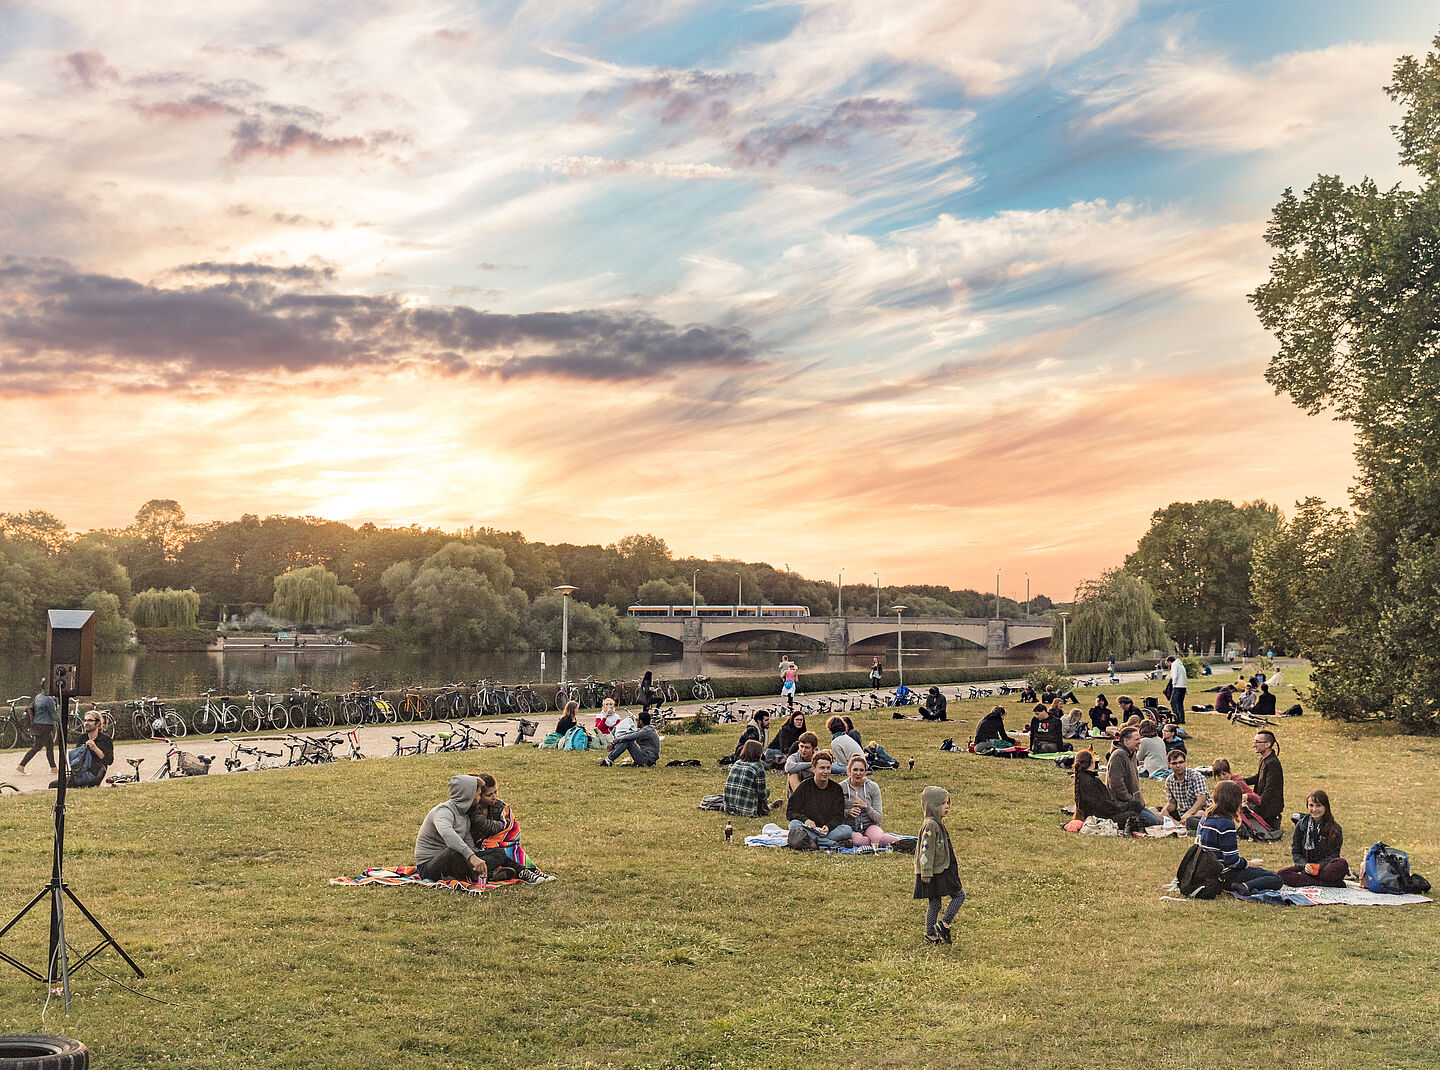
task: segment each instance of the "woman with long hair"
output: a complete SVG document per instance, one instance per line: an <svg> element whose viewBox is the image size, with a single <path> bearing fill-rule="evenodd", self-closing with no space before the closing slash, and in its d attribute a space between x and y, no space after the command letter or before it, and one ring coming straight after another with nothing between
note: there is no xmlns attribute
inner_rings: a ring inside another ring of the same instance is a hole
<svg viewBox="0 0 1440 1070"><path fill-rule="evenodd" d="M1141 807L1137 804L1123 806L1117 803L1095 770L1096 760L1093 751L1081 750L1076 753L1073 767L1075 818L1083 822L1089 816L1123 823L1127 817L1139 815Z"/></svg>
<svg viewBox="0 0 1440 1070"><path fill-rule="evenodd" d="M1201 848L1215 855L1220 862L1224 871L1222 879L1226 887L1243 895L1284 887L1281 878L1272 872L1258 867L1251 867L1238 851L1238 835L1239 815L1243 794L1239 786L1226 779L1217 785L1213 802L1198 828L1197 841Z"/></svg>
<svg viewBox="0 0 1440 1070"><path fill-rule="evenodd" d="M850 758L847 768L848 776L840 783L845 795L846 819L852 830L851 845L855 847L871 846L877 848L886 847L898 841L901 837L885 832L881 826L883 815L880 790L877 784L868 777L868 766L865 756L858 754Z"/></svg>
<svg viewBox="0 0 1440 1070"><path fill-rule="evenodd" d="M1315 886L1342 887L1349 868L1348 862L1340 856L1343 845L1343 831L1333 816L1328 795L1324 790L1316 789L1306 798L1307 813L1301 816L1296 824L1292 839L1292 866L1280 869L1277 874L1286 886Z"/></svg>
<svg viewBox="0 0 1440 1070"><path fill-rule="evenodd" d="M782 723L770 745L771 749L779 750L782 755L788 756L796 750L800 736L806 732L805 714L801 711L797 710L788 715Z"/></svg>

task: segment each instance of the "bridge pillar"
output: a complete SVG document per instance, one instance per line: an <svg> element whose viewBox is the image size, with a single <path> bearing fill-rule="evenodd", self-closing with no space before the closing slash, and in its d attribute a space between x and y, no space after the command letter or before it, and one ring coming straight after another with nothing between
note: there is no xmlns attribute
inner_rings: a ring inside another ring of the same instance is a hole
<svg viewBox="0 0 1440 1070"><path fill-rule="evenodd" d="M1002 619L992 619L987 622L986 637L987 656L1003 657L1009 648L1006 622Z"/></svg>
<svg viewBox="0 0 1440 1070"><path fill-rule="evenodd" d="M700 650L703 644L703 639L700 618L693 616L684 618L684 628L682 638L682 651L687 652L696 652Z"/></svg>
<svg viewBox="0 0 1440 1070"><path fill-rule="evenodd" d="M849 645L847 619L842 617L830 617L828 625L826 641L827 645L827 653L834 655L842 655L847 652Z"/></svg>

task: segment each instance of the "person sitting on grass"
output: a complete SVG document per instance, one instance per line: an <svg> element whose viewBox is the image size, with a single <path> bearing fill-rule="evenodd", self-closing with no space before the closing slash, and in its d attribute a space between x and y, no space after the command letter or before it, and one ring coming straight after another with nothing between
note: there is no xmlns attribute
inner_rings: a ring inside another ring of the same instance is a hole
<svg viewBox="0 0 1440 1070"><path fill-rule="evenodd" d="M1135 757L1140 745L1140 730L1132 725L1121 730L1114 747L1107 758L1107 787L1116 805L1126 809L1134 809L1138 804L1138 814L1142 822L1148 826L1161 824L1162 820L1158 813L1146 806L1140 788L1138 771Z"/></svg>
<svg viewBox="0 0 1440 1070"><path fill-rule="evenodd" d="M981 745L993 740L1000 740L1007 748L1016 746L1014 739L1006 732L1003 720L1006 711L1003 706L997 705L978 723L973 742L977 750Z"/></svg>
<svg viewBox="0 0 1440 1070"><path fill-rule="evenodd" d="M1217 713L1231 716L1236 710L1236 705L1234 693L1235 689L1233 684L1225 684L1216 695L1215 708Z"/></svg>
<svg viewBox="0 0 1440 1070"><path fill-rule="evenodd" d="M1136 706L1129 696L1123 695L1118 698L1118 710L1115 715L1117 725L1122 724L1133 716L1139 716L1140 708Z"/></svg>
<svg viewBox="0 0 1440 1070"><path fill-rule="evenodd" d="M825 728L832 733L831 747L832 759L840 769L848 769L849 761L856 755L864 756L862 744L855 739L846 723L846 719L839 715L828 718Z"/></svg>
<svg viewBox="0 0 1440 1070"><path fill-rule="evenodd" d="M517 878L528 884L542 883L553 878L539 871L520 844L520 828L509 805L498 797L498 780L492 775L484 772L471 774L477 780L478 792L470 816L470 831L480 859L488 871L488 879L498 882Z"/></svg>
<svg viewBox="0 0 1440 1070"><path fill-rule="evenodd" d="M1106 696L1102 693L1097 696L1089 714L1090 720L1094 729L1104 736L1113 736L1119 725L1116 715L1110 708Z"/></svg>
<svg viewBox="0 0 1440 1070"><path fill-rule="evenodd" d="M1292 866L1281 869L1276 873L1285 885L1294 887L1316 885L1342 888L1349 869L1348 861L1339 856L1343 846L1343 834L1331 811L1328 795L1324 790L1316 789L1306 799L1307 812L1298 819L1292 837Z"/></svg>
<svg viewBox="0 0 1440 1070"><path fill-rule="evenodd" d="M1115 801L1105 784L1101 782L1095 769L1096 761L1093 751L1083 750L1076 753L1074 765L1074 797L1075 817L1082 822L1090 817L1114 821L1123 824L1129 816L1138 816L1141 808L1139 802L1121 806Z"/></svg>
<svg viewBox="0 0 1440 1070"><path fill-rule="evenodd" d="M886 847L902 838L885 832L881 826L883 815L880 789L874 781L868 778L868 769L865 757L857 755L849 761L847 778L840 783L845 796L846 822L852 829L852 845L857 847L870 846L877 848Z"/></svg>
<svg viewBox="0 0 1440 1070"><path fill-rule="evenodd" d="M414 851L418 877L429 880L456 880L483 884L487 876L487 866L480 856L472 829L473 810L479 794L480 782L474 775L460 774L449 779L449 800L432 808L427 814L417 835Z"/></svg>
<svg viewBox="0 0 1440 1070"><path fill-rule="evenodd" d="M600 760L600 764L607 767L612 766L617 758L628 752L636 766L646 767L655 765L659 760L661 740L656 730L651 725L651 714L643 711L639 715L639 726L635 731L624 734L618 734L614 737L612 746L606 757Z"/></svg>
<svg viewBox="0 0 1440 1070"><path fill-rule="evenodd" d="M1260 796L1253 792L1243 777L1233 773L1231 764L1226 757L1219 757L1212 762L1211 775L1218 782L1229 779L1242 789L1243 803L1247 808L1254 809L1260 805Z"/></svg>
<svg viewBox="0 0 1440 1070"><path fill-rule="evenodd" d="M1210 790L1204 776L1197 770L1189 769L1185 752L1174 748L1167 755L1167 761L1171 776L1164 780L1166 802L1161 811L1162 818L1167 815L1178 824L1182 824L1190 831L1195 831L1211 801Z"/></svg>
<svg viewBox="0 0 1440 1070"><path fill-rule="evenodd" d="M767 816L770 811L768 790L764 768L762 764L763 748L760 741L752 738L742 743L736 760L731 764L723 790L725 813L748 818Z"/></svg>
<svg viewBox="0 0 1440 1070"><path fill-rule="evenodd" d="M797 710L788 715L782 723L768 749L779 752L782 758L787 757L796 751L800 737L806 732L805 714Z"/></svg>
<svg viewBox="0 0 1440 1070"><path fill-rule="evenodd" d="M923 720L944 721L948 720L947 710L948 702L937 686L930 686L924 704L920 709L920 715Z"/></svg>
<svg viewBox="0 0 1440 1070"><path fill-rule="evenodd" d="M1168 769L1166 757L1167 751L1161 739L1160 729L1155 722L1146 720L1141 723L1140 728L1141 743L1136 758L1138 771L1143 777L1156 778L1168 775Z"/></svg>
<svg viewBox="0 0 1440 1070"><path fill-rule="evenodd" d="M1276 717L1276 698L1271 692L1269 682L1260 684L1259 694L1251 711L1255 717L1270 718Z"/></svg>
<svg viewBox="0 0 1440 1070"><path fill-rule="evenodd" d="M1222 882L1225 887L1244 895L1263 890L1280 889L1284 884L1276 874L1258 867L1252 868L1238 852L1238 833L1239 811L1242 804L1242 792L1238 786L1228 780L1216 785L1214 801L1198 826L1197 841L1201 848L1215 855L1223 869Z"/></svg>
<svg viewBox="0 0 1440 1070"><path fill-rule="evenodd" d="M734 750L730 755L721 757L718 761L723 765L728 765L740 760L740 753L747 743L753 741L759 743L763 754L766 743L771 716L769 711L763 709L756 713L752 721L745 726L740 735Z"/></svg>
<svg viewBox="0 0 1440 1070"><path fill-rule="evenodd" d="M114 760L114 741L103 732L99 714L92 710L85 715L82 723L83 737L79 744L69 750L68 757L70 773L69 786L75 788L95 787L103 783L109 766ZM59 787L58 778L50 787Z"/></svg>
<svg viewBox="0 0 1440 1070"><path fill-rule="evenodd" d="M921 792L924 820L916 842L914 900L929 900L925 925L925 941L931 944L952 943L951 925L966 897L958 872L958 864L944 820L951 810L950 794L939 786L928 786ZM941 907L944 896L952 897L942 916Z"/></svg>
<svg viewBox="0 0 1440 1070"><path fill-rule="evenodd" d="M614 703L613 699L605 699L595 718L595 727L597 734L605 744L609 745L620 719Z"/></svg>
<svg viewBox="0 0 1440 1070"><path fill-rule="evenodd" d="M797 849L836 848L849 845L854 833L845 818L845 794L841 787L830 779L832 752L821 748L812 757L812 778L802 782L789 799L786 812L789 823L788 846Z"/></svg>
<svg viewBox="0 0 1440 1070"><path fill-rule="evenodd" d="M818 738L813 732L804 732L799 737L796 752L787 758L784 769L787 779L788 792L793 793L803 781L811 778L813 758L818 748Z"/></svg>
<svg viewBox="0 0 1440 1070"><path fill-rule="evenodd" d="M1247 683L1243 692L1235 700L1236 712L1242 712L1249 713L1254 709L1258 696L1253 683Z"/></svg>
<svg viewBox="0 0 1440 1070"><path fill-rule="evenodd" d="M1046 707L1037 706L1029 726L1028 748L1031 753L1040 754L1050 754L1072 750L1071 745L1063 739L1063 719L1057 706Z"/></svg>
<svg viewBox="0 0 1440 1070"><path fill-rule="evenodd" d="M1062 737L1068 740L1088 738L1090 734L1090 730L1086 723L1082 708L1078 705L1071 707L1062 722Z"/></svg>
<svg viewBox="0 0 1440 1070"><path fill-rule="evenodd" d="M1284 806L1283 770L1279 758L1278 740L1272 731L1263 728L1256 731L1253 741L1254 750L1260 759L1256 775L1244 779L1260 797L1260 802L1250 808L1272 829L1279 828Z"/></svg>
<svg viewBox="0 0 1440 1070"><path fill-rule="evenodd" d="M1169 752L1177 749L1188 755L1188 748L1185 741L1179 734L1183 730L1172 723L1167 723L1161 727L1161 739L1166 751L1167 757Z"/></svg>
<svg viewBox="0 0 1440 1070"><path fill-rule="evenodd" d="M562 715L557 722L555 733L563 739L567 734L577 726L579 704L577 700L568 700L564 707Z"/></svg>

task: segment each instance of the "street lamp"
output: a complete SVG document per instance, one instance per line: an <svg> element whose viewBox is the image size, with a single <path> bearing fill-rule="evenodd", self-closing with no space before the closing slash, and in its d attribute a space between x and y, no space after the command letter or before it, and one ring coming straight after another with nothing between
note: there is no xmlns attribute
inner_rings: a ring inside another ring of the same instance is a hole
<svg viewBox="0 0 1440 1070"><path fill-rule="evenodd" d="M1002 569L997 569L996 591L995 602L995 611L994 615L995 619L1000 619L1000 610L999 606L1000 600L1000 578Z"/></svg>
<svg viewBox="0 0 1440 1070"><path fill-rule="evenodd" d="M692 573L692 616L698 616L698 568Z"/></svg>
<svg viewBox="0 0 1440 1070"><path fill-rule="evenodd" d="M1025 572L1026 580L1026 604L1025 615L1028 620L1030 613L1031 594L1030 591L1030 579L1028 571Z"/></svg>
<svg viewBox="0 0 1440 1070"><path fill-rule="evenodd" d="M737 599L736 610L734 615L738 617L740 614L740 608L743 603L743 574L737 571Z"/></svg>
<svg viewBox="0 0 1440 1070"><path fill-rule="evenodd" d="M1062 620L1062 655L1063 669L1068 670L1068 623L1069 611L1063 611L1059 614Z"/></svg>
<svg viewBox="0 0 1440 1070"><path fill-rule="evenodd" d="M559 585L552 589L562 594L562 659L560 685L564 688L568 683L568 599L578 588L572 585Z"/></svg>
<svg viewBox="0 0 1440 1070"><path fill-rule="evenodd" d="M844 568L842 567L837 578L837 616L843 617L843 576Z"/></svg>
<svg viewBox="0 0 1440 1070"><path fill-rule="evenodd" d="M899 682L903 687L903 632L901 615L908 607L901 605L894 605L891 610L897 615L897 655L896 662L899 675Z"/></svg>
<svg viewBox="0 0 1440 1070"><path fill-rule="evenodd" d="M876 610L875 614L877 618L880 616L880 586L878 572L876 572L875 575L876 597Z"/></svg>

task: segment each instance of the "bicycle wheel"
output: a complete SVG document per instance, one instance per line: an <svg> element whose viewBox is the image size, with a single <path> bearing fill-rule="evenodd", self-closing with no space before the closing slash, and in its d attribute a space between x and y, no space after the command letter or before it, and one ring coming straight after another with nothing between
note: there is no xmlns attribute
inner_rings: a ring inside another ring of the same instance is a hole
<svg viewBox="0 0 1440 1070"><path fill-rule="evenodd" d="M142 710L138 709L132 712L131 721L132 738L139 740L151 738L148 722L148 718Z"/></svg>
<svg viewBox="0 0 1440 1070"><path fill-rule="evenodd" d="M398 723L399 718L397 713L393 706L388 702L382 699L376 699L377 712L383 719L385 723L393 724Z"/></svg>
<svg viewBox="0 0 1440 1070"><path fill-rule="evenodd" d="M0 749L13 749L19 745L20 737L19 727L12 718L7 718L0 725Z"/></svg>
<svg viewBox="0 0 1440 1070"><path fill-rule="evenodd" d="M307 727L307 715L303 703L297 702L290 705L287 712L287 723L289 730L300 730Z"/></svg>
<svg viewBox="0 0 1440 1070"><path fill-rule="evenodd" d="M115 720L113 714L108 710L97 708L97 712L101 719L101 728L104 733L113 739L115 732Z"/></svg>
<svg viewBox="0 0 1440 1070"><path fill-rule="evenodd" d="M678 691L673 684L666 684L665 687L667 702L674 703L679 701L679 695Z"/></svg>
<svg viewBox="0 0 1440 1070"><path fill-rule="evenodd" d="M342 712L345 723L349 725L359 725L362 721L364 711L361 705L357 700L348 697L343 701Z"/></svg>
<svg viewBox="0 0 1440 1070"><path fill-rule="evenodd" d="M261 725L261 711L253 705L249 705L240 712L239 719L242 732L255 732L259 730Z"/></svg>
<svg viewBox="0 0 1440 1070"><path fill-rule="evenodd" d="M524 715L528 715L534 712L532 698L531 694L526 691L521 691L515 694L515 702L518 712Z"/></svg>
<svg viewBox="0 0 1440 1070"><path fill-rule="evenodd" d="M188 729L184 720L175 710L166 708L163 715L167 733L173 738L182 738L187 735Z"/></svg>
<svg viewBox="0 0 1440 1070"><path fill-rule="evenodd" d="M692 697L696 700L704 700L706 697L706 691L704 685L698 684L698 683L692 686Z"/></svg>
<svg viewBox="0 0 1440 1070"><path fill-rule="evenodd" d="M203 705L194 712L193 721L196 733L202 735L208 735L215 731L217 723L216 711L208 705Z"/></svg>
<svg viewBox="0 0 1440 1070"><path fill-rule="evenodd" d="M320 700L315 703L311 713L314 723L320 727L329 728L335 725L335 715L334 710L330 703L324 700Z"/></svg>
<svg viewBox="0 0 1440 1070"><path fill-rule="evenodd" d="M417 715L417 710L413 695L405 694L400 700L398 704L398 709L402 720L406 723L414 723Z"/></svg>

